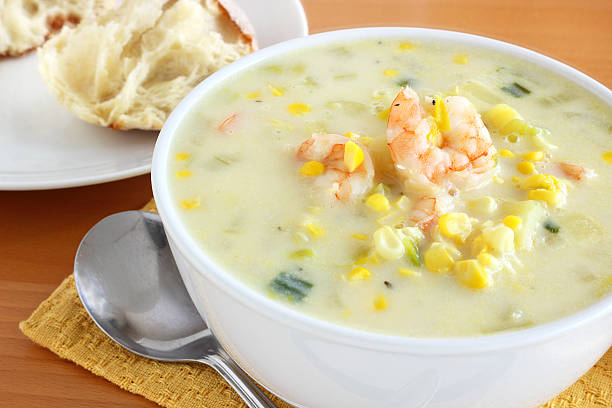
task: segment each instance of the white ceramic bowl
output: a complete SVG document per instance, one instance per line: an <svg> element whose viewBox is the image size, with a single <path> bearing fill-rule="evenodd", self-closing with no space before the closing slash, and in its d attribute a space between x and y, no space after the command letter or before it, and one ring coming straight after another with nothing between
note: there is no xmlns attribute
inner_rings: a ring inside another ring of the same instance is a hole
<svg viewBox="0 0 612 408"><path fill-rule="evenodd" d="M370 333L336 325L298 313L256 292L212 262L189 234L180 219L169 192L167 173L170 146L177 128L189 110L217 84L236 73L262 61L296 49L343 40L371 38L405 38L449 40L498 51L541 65L579 84L612 106L612 91L583 74L557 61L517 46L477 36L445 31L414 28L365 28L323 33L278 44L259 51L238 61L210 76L183 100L164 125L155 148L152 173L154 196L180 271L194 302L227 351L243 369L272 392L298 407L453 407L520 408L535 407L545 402L571 384L590 368L612 345L612 295L590 307L558 321L523 330L475 338L410 338Z"/></svg>

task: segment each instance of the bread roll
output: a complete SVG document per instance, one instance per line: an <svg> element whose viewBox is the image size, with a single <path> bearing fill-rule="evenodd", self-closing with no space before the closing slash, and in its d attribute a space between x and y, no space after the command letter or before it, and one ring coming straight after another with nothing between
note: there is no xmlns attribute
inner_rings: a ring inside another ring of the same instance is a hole
<svg viewBox="0 0 612 408"><path fill-rule="evenodd" d="M65 27L39 50L39 70L46 84L66 108L80 118L92 123L117 129L160 129L169 114L183 97L202 80L225 65L253 51L256 47L252 31L245 24L244 16L236 17L236 8L214 0L125 0L120 7L72 28Z"/></svg>
<svg viewBox="0 0 612 408"><path fill-rule="evenodd" d="M0 0L0 56L16 56L27 52L41 45L50 34L61 29L64 24L76 25L85 17L112 8L115 0Z"/></svg>

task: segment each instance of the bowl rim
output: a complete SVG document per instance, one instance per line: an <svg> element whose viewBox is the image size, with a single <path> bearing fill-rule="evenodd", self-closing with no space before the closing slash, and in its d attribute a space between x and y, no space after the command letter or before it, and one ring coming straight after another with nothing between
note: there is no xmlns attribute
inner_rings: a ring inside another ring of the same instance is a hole
<svg viewBox="0 0 612 408"><path fill-rule="evenodd" d="M181 253L196 270L234 300L282 325L288 326L306 334L337 343L372 350L432 355L477 354L544 342L586 325L612 313L612 294L577 312L554 321L519 330L472 337L429 338L409 337L366 331L323 320L295 310L269 298L253 289L230 273L226 272L212 260L189 234L180 219L176 207L170 200L167 172L167 166L172 138L184 117L203 95L237 72L257 64L269 58L297 49L350 40L381 38L390 38L424 40L443 40L488 49L529 61L561 75L593 94L612 107L612 91L587 75L559 61L522 47L482 36L438 29L407 27L369 27L331 31L290 40L259 50L217 71L202 82L185 97L173 111L164 125L158 137L153 156L152 185L155 201L166 232Z"/></svg>

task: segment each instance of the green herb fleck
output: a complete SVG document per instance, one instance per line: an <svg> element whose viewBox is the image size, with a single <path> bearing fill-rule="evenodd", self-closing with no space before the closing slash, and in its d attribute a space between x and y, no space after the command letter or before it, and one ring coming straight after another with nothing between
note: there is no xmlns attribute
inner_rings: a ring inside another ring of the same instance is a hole
<svg viewBox="0 0 612 408"><path fill-rule="evenodd" d="M501 87L501 90L517 98L522 97L531 93L531 91L527 88L516 82L513 82L513 83L507 86Z"/></svg>
<svg viewBox="0 0 612 408"><path fill-rule="evenodd" d="M411 78L403 78L405 79L400 79L395 82L399 87L404 88L408 86L412 88L414 86L415 80Z"/></svg>
<svg viewBox="0 0 612 408"><path fill-rule="evenodd" d="M561 227L554 222L550 220L548 220L543 224L544 228L550 232L555 234L559 232Z"/></svg>
<svg viewBox="0 0 612 408"><path fill-rule="evenodd" d="M271 290L278 294L286 297L290 302L300 302L306 297L313 286L313 284L307 281L301 279L287 272L280 272L275 279L271 282L269 286Z"/></svg>

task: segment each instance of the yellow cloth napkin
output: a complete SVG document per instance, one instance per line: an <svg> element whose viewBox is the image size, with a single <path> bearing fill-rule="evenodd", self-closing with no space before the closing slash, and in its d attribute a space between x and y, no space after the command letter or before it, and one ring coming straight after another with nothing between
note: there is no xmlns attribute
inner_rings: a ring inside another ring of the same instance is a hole
<svg viewBox="0 0 612 408"><path fill-rule="evenodd" d="M92 321L80 302L72 274L33 312L27 321L19 323L21 331L36 343L102 377L128 391L140 395L165 407L173 408L246 407L240 398L214 370L204 365L183 363L165 363L143 358L126 351L105 336ZM612 407L612 348L593 368L567 390L543 406L547 408L597 408ZM288 404L271 395L274 402L280 407L291 408ZM155 211L155 207L152 201L142 209Z"/></svg>

